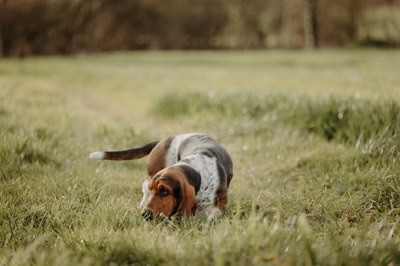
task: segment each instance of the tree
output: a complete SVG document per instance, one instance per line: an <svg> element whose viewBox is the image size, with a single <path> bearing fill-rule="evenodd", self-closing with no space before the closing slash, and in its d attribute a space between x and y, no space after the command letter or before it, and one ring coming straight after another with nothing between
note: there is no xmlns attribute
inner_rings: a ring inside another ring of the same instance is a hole
<svg viewBox="0 0 400 266"><path fill-rule="evenodd" d="M2 23L3 25L1 18L1 11L0 13L0 58L3 57L4 53L3 46L3 30ZM7 0L0 0L0 11L5 9L5 7Z"/></svg>
<svg viewBox="0 0 400 266"><path fill-rule="evenodd" d="M317 12L317 0L305 0L303 19L304 27L304 37L305 41L304 44L305 48L309 49L313 49L317 46L318 42L318 33Z"/></svg>

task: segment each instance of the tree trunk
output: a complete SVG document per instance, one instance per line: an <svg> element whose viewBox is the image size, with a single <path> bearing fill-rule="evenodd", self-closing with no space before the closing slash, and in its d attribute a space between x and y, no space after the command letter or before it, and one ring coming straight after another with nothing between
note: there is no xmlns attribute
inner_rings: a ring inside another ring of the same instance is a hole
<svg viewBox="0 0 400 266"><path fill-rule="evenodd" d="M2 30L2 26L0 21L0 58L4 57L3 56L3 45Z"/></svg>
<svg viewBox="0 0 400 266"><path fill-rule="evenodd" d="M1 59L4 55L4 48L3 35L2 20L0 19L0 57ZM0 17L1 17L2 14L1 13L4 12L6 6L7 0L0 0Z"/></svg>
<svg viewBox="0 0 400 266"><path fill-rule="evenodd" d="M304 27L304 38L305 40L304 45L306 49L314 49L318 44L318 35L317 12L317 0L305 0L303 19Z"/></svg>

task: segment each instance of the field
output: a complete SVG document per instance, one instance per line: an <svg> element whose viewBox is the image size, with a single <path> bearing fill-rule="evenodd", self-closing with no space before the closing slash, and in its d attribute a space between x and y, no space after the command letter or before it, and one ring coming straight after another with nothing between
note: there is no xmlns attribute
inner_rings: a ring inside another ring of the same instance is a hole
<svg viewBox="0 0 400 266"><path fill-rule="evenodd" d="M399 265L400 259L400 50L323 50L315 52L288 51L210 52L143 52L17 59L0 60L0 265L318 265ZM87 155L96 150L129 148L168 136L185 132L206 132L219 140L232 155L234 163L234 178L230 186L228 207L221 218L206 228L204 218L197 216L165 223L144 221L137 206L141 198L141 184L145 176L146 160L123 162L102 162L89 160Z"/></svg>

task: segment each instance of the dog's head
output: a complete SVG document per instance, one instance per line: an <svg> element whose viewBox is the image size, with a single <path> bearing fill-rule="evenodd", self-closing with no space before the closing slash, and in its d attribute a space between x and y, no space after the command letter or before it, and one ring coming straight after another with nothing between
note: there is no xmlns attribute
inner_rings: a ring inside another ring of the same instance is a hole
<svg viewBox="0 0 400 266"><path fill-rule="evenodd" d="M194 188L188 181L183 170L178 167L168 167L159 172L151 178L147 185L150 193L147 201L143 207L142 214L146 219L150 219L161 216L169 217L175 214L179 216L195 214L194 213L197 207L196 197Z"/></svg>

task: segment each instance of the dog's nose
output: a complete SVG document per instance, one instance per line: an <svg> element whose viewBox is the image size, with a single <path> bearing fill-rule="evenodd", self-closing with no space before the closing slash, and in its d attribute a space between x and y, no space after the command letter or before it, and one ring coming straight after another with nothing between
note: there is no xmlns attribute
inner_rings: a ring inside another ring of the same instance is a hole
<svg viewBox="0 0 400 266"><path fill-rule="evenodd" d="M149 209L144 209L141 214L142 214L143 217L147 220L152 220L153 218L153 212Z"/></svg>

